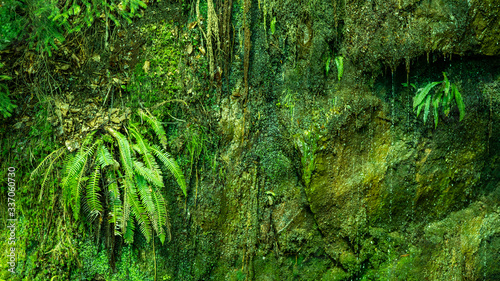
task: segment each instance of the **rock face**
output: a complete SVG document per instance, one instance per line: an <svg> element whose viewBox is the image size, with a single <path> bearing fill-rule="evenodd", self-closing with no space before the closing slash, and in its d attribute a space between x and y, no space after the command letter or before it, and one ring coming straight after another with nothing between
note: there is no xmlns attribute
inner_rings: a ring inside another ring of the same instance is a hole
<svg viewBox="0 0 500 281"><path fill-rule="evenodd" d="M242 9L234 11L233 19L236 29L250 24L251 38L248 90L243 75L246 35L235 48L236 58L229 77L231 95L222 98L219 124L223 137L220 153L226 167L226 176L220 191L207 192L214 209L198 203L194 225L216 233L217 247L210 255L216 260L212 269L199 269L218 280L494 280L500 276L498 268L500 198L499 131L500 86L499 54L500 31L498 17L499 1L311 1L301 4L295 1L263 1L251 6L250 23L241 20ZM447 116L440 110L440 124L436 127L416 117L411 105L415 91L402 87L400 83L416 83L421 87L442 77L442 70L459 86L466 105L466 118L459 123L456 105ZM344 57L344 65L334 65L333 57ZM338 82L337 71L343 71L343 77ZM467 55L488 55L479 58Z"/></svg>

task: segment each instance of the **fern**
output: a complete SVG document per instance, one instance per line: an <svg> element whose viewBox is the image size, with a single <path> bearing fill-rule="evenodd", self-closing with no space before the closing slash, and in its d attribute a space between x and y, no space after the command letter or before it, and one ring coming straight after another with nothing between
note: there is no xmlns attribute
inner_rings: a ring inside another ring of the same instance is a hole
<svg viewBox="0 0 500 281"><path fill-rule="evenodd" d="M424 123L426 122L430 111L431 104L433 108L434 121L435 127L437 127L439 118L439 107L443 105L443 112L447 117L451 110L451 105L454 98L459 109L460 119L458 120L462 121L465 114L465 105L462 99L462 97L455 84L451 83L447 77L445 72L443 72L444 81L432 82L427 84L424 88L418 89L413 101L413 109L415 110L418 117L423 108L424 110ZM439 84L443 85L440 90L433 94L431 92L432 89ZM408 87L408 83L403 83L403 86ZM415 89L416 85L411 84Z"/></svg>
<svg viewBox="0 0 500 281"><path fill-rule="evenodd" d="M151 183L158 187L163 187L164 185L161 177L161 175L159 180L155 175L155 171L145 167L143 163L136 161L134 161L134 168L137 173L146 179Z"/></svg>
<svg viewBox="0 0 500 281"><path fill-rule="evenodd" d="M89 217L92 222L98 215L102 214L103 210L99 197L100 197L99 191L100 192L99 182L100 176L99 166L96 166L93 173L90 178L86 191L86 195Z"/></svg>
<svg viewBox="0 0 500 281"><path fill-rule="evenodd" d="M142 173L139 169L138 172L152 183L159 187L163 187L163 179L161 171L153 155L149 151L149 146L145 140L143 139L141 135L134 126L131 126L130 131L134 137L136 141L137 145L135 146L139 152L143 156L143 160L149 172L148 174ZM137 168L139 166L135 165L133 166ZM141 171L146 171L145 169Z"/></svg>
<svg viewBox="0 0 500 281"><path fill-rule="evenodd" d="M340 81L343 75L344 67L343 61L343 57L342 56L338 56L335 58L335 62L337 67L337 72L338 80Z"/></svg>
<svg viewBox="0 0 500 281"><path fill-rule="evenodd" d="M156 211L155 218L157 221L158 226L159 226L157 231L160 239L162 243L163 244L165 240L165 233L162 226L166 225L167 233L169 238L169 242L171 240L170 223L167 210L166 207L166 202L165 200L159 191L159 190L155 189L151 194L153 202Z"/></svg>
<svg viewBox="0 0 500 281"><path fill-rule="evenodd" d="M107 129L111 134L111 135L117 139L120 153L120 158L124 168L125 172L125 180L128 184L133 185L134 179L133 159L131 152L131 147L127 139L120 133L108 127Z"/></svg>
<svg viewBox="0 0 500 281"><path fill-rule="evenodd" d="M130 244L133 243L134 239L133 240L134 236L135 228L134 222L132 217L128 217L130 218L126 221L126 226L128 226L124 229L123 230L123 239L124 239L126 243Z"/></svg>
<svg viewBox="0 0 500 281"><path fill-rule="evenodd" d="M130 221L131 206L129 196L130 198L130 189L134 189L129 186L134 184L125 177L123 177L123 199L122 214L120 224L123 235L124 233L124 238L127 243L131 243L133 240L133 231L134 227L133 222ZM132 230L132 237L128 234L130 230L131 228ZM122 176L120 172L119 173L120 178L122 178Z"/></svg>
<svg viewBox="0 0 500 281"><path fill-rule="evenodd" d="M123 215L122 212L122 202L120 198L120 193L115 172L110 172L106 175L109 183L108 188L108 197L110 213L110 223L115 223L115 229L119 229L121 220Z"/></svg>
<svg viewBox="0 0 500 281"><path fill-rule="evenodd" d="M152 145L150 148L153 153L168 169L174 176L176 179L179 185L185 196L187 196L187 192L186 183L182 171L176 162L171 156L169 153L163 151L156 145Z"/></svg>
<svg viewBox="0 0 500 281"><path fill-rule="evenodd" d="M83 207L89 221L93 221L98 216L103 214L105 210L109 210L109 218L108 223L114 224L114 235L122 235L126 243L133 243L135 229L138 228L147 241L151 240L155 231L163 244L167 237L171 240L170 224L165 200L161 193L160 188L164 187L162 171L159 166L157 161L161 161L174 176L185 196L187 195L185 179L182 171L172 156L156 145L150 145L134 125L129 125L130 136L136 143L131 142L126 136L116 130L106 127L109 134L95 140L94 136L97 131L90 132L82 143L80 148L77 152L67 155L64 162L63 178L61 182L63 196L64 208L72 209L75 219L79 220L81 196L84 196ZM31 174L32 178L46 169L43 184L53 168L54 164L66 151L63 147L51 153L43 160ZM148 113L143 112L142 116L152 128L166 147L166 135L161 123ZM119 153L116 157L118 162L110 149L102 142L111 135L116 141ZM107 205L103 206L101 198L105 194ZM102 174L106 175L105 180L101 181ZM102 182L107 182L103 187Z"/></svg>
<svg viewBox="0 0 500 281"><path fill-rule="evenodd" d="M73 213L76 220L78 220L80 209L80 195L81 191L80 187L87 178L83 176L85 175L88 158L92 156L94 152L95 147L100 144L100 140L93 144L92 146L88 147L86 146L93 140L93 133L87 136L80 149L75 156L70 160L68 162L66 169L65 176L62 181L63 194L67 205L70 205L73 209Z"/></svg>
<svg viewBox="0 0 500 281"><path fill-rule="evenodd" d="M96 154L96 161L98 165L102 168L104 168L108 166L119 167L119 165L105 146L106 145L102 144L98 147Z"/></svg>
<svg viewBox="0 0 500 281"><path fill-rule="evenodd" d="M139 115L146 120L146 121L153 129L160 141L160 142L165 150L166 149L167 143L166 134L163 127L159 121L148 112L144 112L143 110L139 110Z"/></svg>
<svg viewBox="0 0 500 281"><path fill-rule="evenodd" d="M139 193L143 208L142 214L147 214L147 220L144 220L145 223L142 225L147 233L151 233L151 225L156 232L159 233L159 227L163 227L157 223L159 222L156 217L157 212L151 196L152 190L143 177L139 175L136 176L137 189L138 193Z"/></svg>
<svg viewBox="0 0 500 281"><path fill-rule="evenodd" d="M137 223L138 224L142 234L143 234L148 242L151 238L151 231L150 222L146 212L143 207L139 199L135 185L131 184L126 185L128 196L129 203L131 207L131 211L135 218Z"/></svg>
<svg viewBox="0 0 500 281"><path fill-rule="evenodd" d="M34 176L38 175L42 169L45 169L44 177L40 187L41 191L40 190L39 201L40 203L43 193L43 188L48 176L52 171L54 164L61 156L65 154L66 150L64 146L49 154L32 172L30 175L30 180L33 180Z"/></svg>

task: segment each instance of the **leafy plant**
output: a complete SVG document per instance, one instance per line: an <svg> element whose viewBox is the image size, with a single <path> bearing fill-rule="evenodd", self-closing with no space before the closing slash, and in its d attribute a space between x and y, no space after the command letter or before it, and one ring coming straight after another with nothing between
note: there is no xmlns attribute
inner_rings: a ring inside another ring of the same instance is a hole
<svg viewBox="0 0 500 281"><path fill-rule="evenodd" d="M431 104L433 109L435 127L437 127L439 116L439 108L442 104L444 113L447 117L451 110L453 99L455 101L459 110L460 120L461 122L465 114L465 105L461 95L456 85L448 80L445 72L443 72L444 79L443 81L433 82L429 83L422 88L417 89L417 85L404 83L402 85L406 87L411 86L417 90L413 103L413 110L416 110L418 117L423 108L424 112L423 118L425 123L429 115ZM436 85L442 85L439 89L433 93L431 91Z"/></svg>
<svg viewBox="0 0 500 281"><path fill-rule="evenodd" d="M139 114L152 128L163 147L150 143L142 134L140 124L129 124L127 129L128 137L110 127L106 127L107 134L94 138L97 131L89 132L78 151L72 154L68 154L64 161L64 174L61 184L63 199L65 210L71 209L76 220L78 221L82 205L89 221L93 221L97 217L109 217L109 223L114 224L117 235L122 235L127 243L132 243L136 224L148 242L152 237L155 231L163 244L168 233L170 239L170 226L165 200L160 190L164 187L163 178L163 173L157 161L161 162L174 176L184 195L187 196L185 179L182 171L169 153L164 151L166 143L166 134L160 122L149 113L140 110ZM45 158L31 174L31 180L45 168L44 178L41 185L42 191L48 174L53 170L54 164L60 157L68 152L63 146ZM114 154L113 145L116 141L118 148L118 156ZM103 196L107 196L107 200L103 200Z"/></svg>
<svg viewBox="0 0 500 281"><path fill-rule="evenodd" d="M338 80L340 81L343 75L344 66L343 65L343 57L341 56L337 56L335 59L336 66L337 68L337 72Z"/></svg>
<svg viewBox="0 0 500 281"><path fill-rule="evenodd" d="M120 23L115 14L125 19L128 23L132 23L132 18L141 16L138 11L141 7L146 9L147 5L142 0L108 1L103 0L93 1L86 0L78 1L68 1L63 1L64 5L62 9L54 9L49 17L51 19L56 22L61 26L64 26L69 33L78 32L85 26L90 27L92 23L103 15L113 21L115 25L120 26Z"/></svg>
<svg viewBox="0 0 500 281"><path fill-rule="evenodd" d="M315 168L315 160L317 151L320 149L319 142L323 137L323 136L315 126L310 130L304 131L295 135L294 134L295 145L300 151L302 155L301 159L301 163L303 171L302 177L307 187L310 182L313 172Z"/></svg>
<svg viewBox="0 0 500 281"><path fill-rule="evenodd" d="M273 17L273 18L270 25L271 33L273 36L275 32L276 17Z"/></svg>
<svg viewBox="0 0 500 281"><path fill-rule="evenodd" d="M25 19L15 13L16 8L18 8L22 3L18 1L12 0L2 1L2 5L0 5L0 50L2 50L13 42L22 32Z"/></svg>
<svg viewBox="0 0 500 281"><path fill-rule="evenodd" d="M339 81L340 81L343 75L344 66L343 65L343 58L342 56L338 56L334 59L337 69L337 76ZM326 73L326 75L328 75L330 68L331 57L329 56L328 56L325 67Z"/></svg>
<svg viewBox="0 0 500 281"><path fill-rule="evenodd" d="M49 1L35 0L33 1L27 1L26 9L26 13L31 30L30 30L28 39L30 48L35 48L36 51L51 56L53 50L58 50L58 44L65 42L65 37L62 30L49 17L53 11L57 9L56 1Z"/></svg>
<svg viewBox="0 0 500 281"><path fill-rule="evenodd" d="M278 102L276 105L279 107L281 106L289 109L291 123L293 121L295 104L295 99L292 93L287 93L283 99L282 98L282 102Z"/></svg>

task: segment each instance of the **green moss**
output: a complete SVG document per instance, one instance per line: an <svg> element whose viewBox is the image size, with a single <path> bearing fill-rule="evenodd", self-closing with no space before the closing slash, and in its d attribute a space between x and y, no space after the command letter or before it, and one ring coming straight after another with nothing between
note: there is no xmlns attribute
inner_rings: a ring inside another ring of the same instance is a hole
<svg viewBox="0 0 500 281"><path fill-rule="evenodd" d="M351 275L347 273L343 270L341 268L335 267L326 271L323 275L321 279L321 281L335 281L348 280L348 279Z"/></svg>

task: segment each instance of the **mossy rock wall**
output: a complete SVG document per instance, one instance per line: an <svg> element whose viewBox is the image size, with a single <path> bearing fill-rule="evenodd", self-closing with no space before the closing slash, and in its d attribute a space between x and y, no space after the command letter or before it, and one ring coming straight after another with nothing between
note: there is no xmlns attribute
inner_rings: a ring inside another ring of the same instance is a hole
<svg viewBox="0 0 500 281"><path fill-rule="evenodd" d="M244 63L234 63L230 75L230 90L221 102L220 128L226 137L220 153L228 168L222 197L224 225L219 231L223 241L221 258L214 269L214 276L228 280L290 280L300 276L302 280L412 280L482 276L491 281L497 273L478 265L482 261L493 265L489 243L498 233L498 228L485 218L496 215L493 191L500 187L493 180L498 161L494 136L500 132L490 126L498 119L496 94L486 89L497 88L500 72L493 64L480 69L489 58L471 59L465 55L486 54L498 62L498 51L488 38L498 38L492 14L486 16L483 3L471 1L312 1L305 3L278 1L262 1L251 5L251 40L248 96L244 100ZM467 108L467 117L460 123L456 109L448 116L443 115L437 128L416 118L410 107L414 93L400 86L404 82L437 81L443 70L461 87ZM430 229L443 229L449 226L448 242L434 241ZM343 76L338 82L335 56L344 56ZM245 46L236 44L237 58L244 60ZM478 37L477 30L484 30L486 37ZM491 30L480 26L492 22ZM481 229L489 229L488 234L480 235ZM329 74L325 69L330 56ZM480 207L479 199L489 202Z"/></svg>

